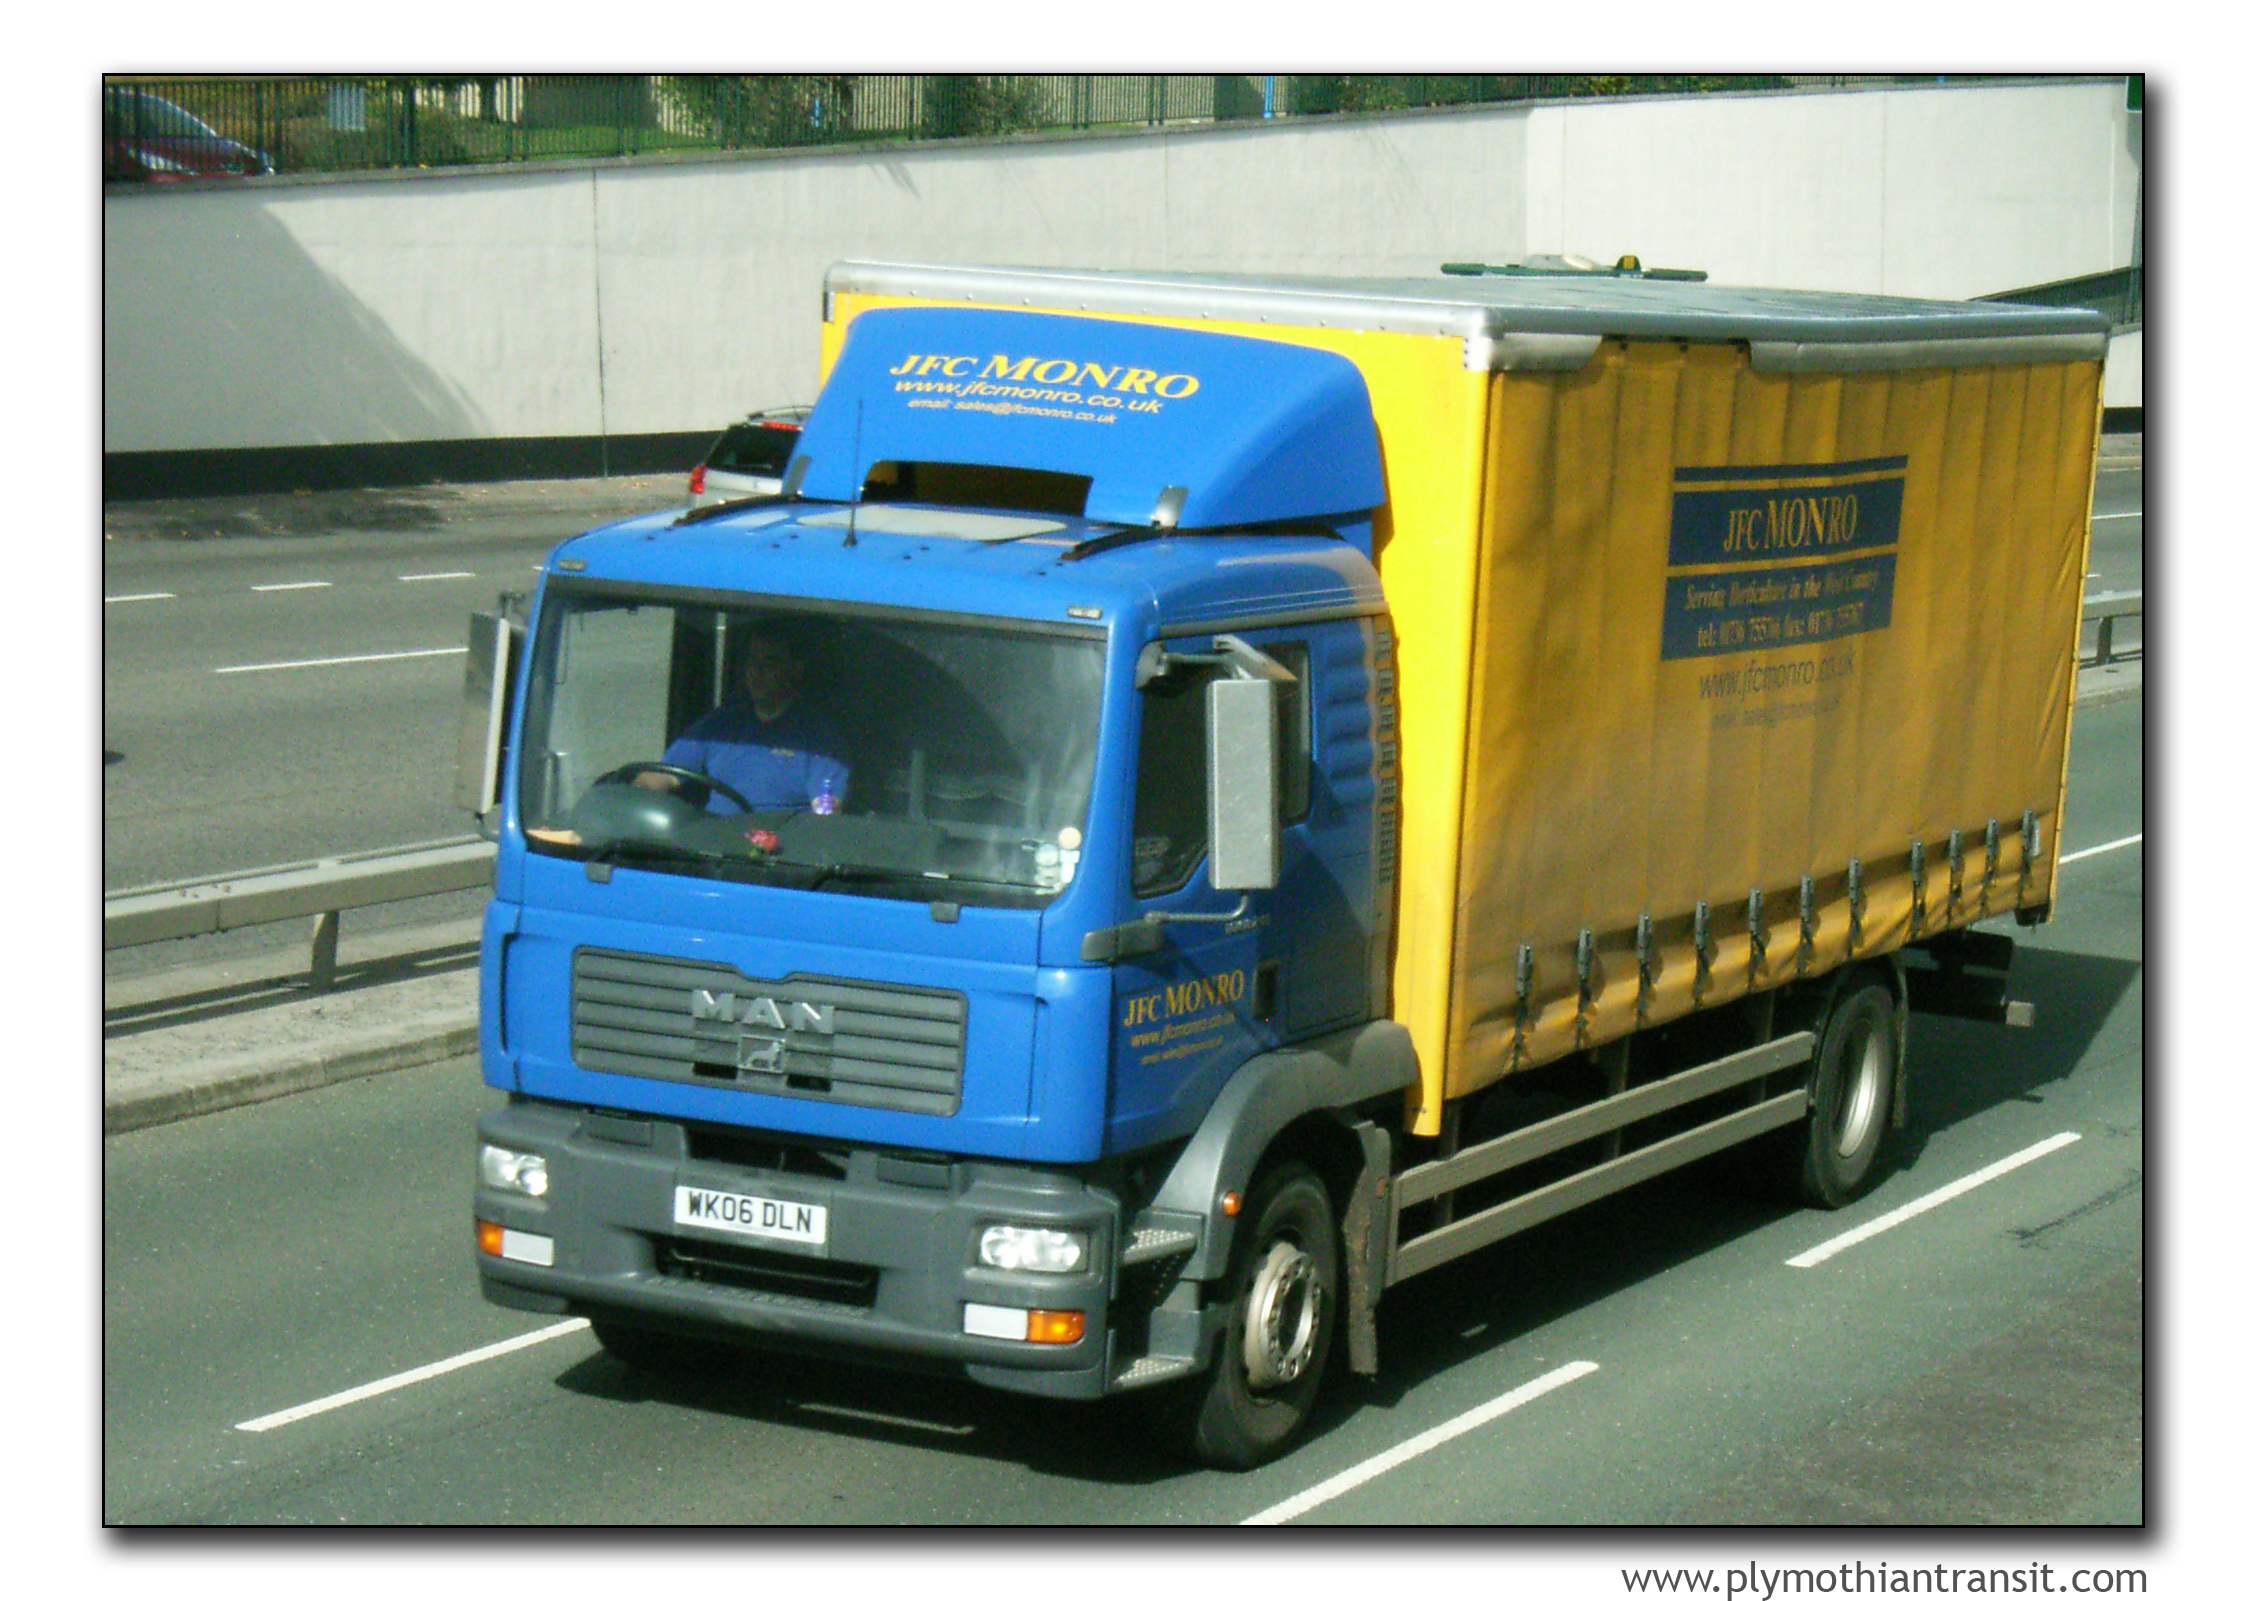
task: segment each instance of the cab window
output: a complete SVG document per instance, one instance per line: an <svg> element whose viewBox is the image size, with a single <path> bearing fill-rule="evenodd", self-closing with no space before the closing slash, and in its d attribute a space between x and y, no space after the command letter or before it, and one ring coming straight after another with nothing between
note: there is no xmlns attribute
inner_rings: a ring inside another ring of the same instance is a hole
<svg viewBox="0 0 2247 1601"><path fill-rule="evenodd" d="M1207 666L1179 666L1148 685L1144 692L1133 836L1132 888L1142 898L1171 893L1183 886L1206 855L1208 842L1205 687L1219 669ZM1259 646L1295 676L1278 694L1282 823L1302 822L1310 810L1309 652L1305 643L1294 641Z"/></svg>
<svg viewBox="0 0 2247 1601"><path fill-rule="evenodd" d="M1133 836L1132 883L1134 892L1143 897L1165 894L1182 887L1206 853L1208 833L1207 805L1205 687L1215 671L1207 667L1176 668L1150 683L1144 690Z"/></svg>

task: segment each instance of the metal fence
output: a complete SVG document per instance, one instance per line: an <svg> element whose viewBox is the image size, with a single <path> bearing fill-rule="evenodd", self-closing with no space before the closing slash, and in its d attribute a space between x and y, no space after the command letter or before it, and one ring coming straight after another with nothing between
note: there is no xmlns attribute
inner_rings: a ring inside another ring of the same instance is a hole
<svg viewBox="0 0 2247 1601"><path fill-rule="evenodd" d="M326 991L334 983L342 911L489 886L496 846L481 838L460 838L104 894L104 951L312 916L309 985Z"/></svg>
<svg viewBox="0 0 2247 1601"><path fill-rule="evenodd" d="M2085 597L2083 611L2083 623L2096 628L2096 644L2092 655L2078 659L2081 666L2107 666L2119 655L2115 642L2116 623L2123 618L2140 619L2140 636L2135 652L2141 660L2144 654L2143 625L2143 591L2133 591L2109 591Z"/></svg>
<svg viewBox="0 0 2247 1601"><path fill-rule="evenodd" d="M112 76L104 79L104 177L112 182L233 172L332 172L628 156L671 151L762 149L1204 123L1637 94L1714 94L1916 81L1904 78L1802 78L1765 75L1239 74L483 75L207 77Z"/></svg>

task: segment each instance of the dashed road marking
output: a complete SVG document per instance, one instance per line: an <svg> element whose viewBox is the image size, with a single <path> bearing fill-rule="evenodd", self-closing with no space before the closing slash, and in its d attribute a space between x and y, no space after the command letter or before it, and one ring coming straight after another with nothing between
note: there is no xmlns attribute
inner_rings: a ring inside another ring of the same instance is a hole
<svg viewBox="0 0 2247 1601"><path fill-rule="evenodd" d="M1886 1231L2035 1160L2082 1139L2079 1133L2064 1131L1953 1182L1933 1192L1787 1260L1787 1266L1807 1268L1818 1265L1838 1253Z"/></svg>
<svg viewBox="0 0 2247 1601"><path fill-rule="evenodd" d="M264 1432L530 1347L590 1327L585 1318L570 1318L541 1330L488 1345L314 1401L236 1424L236 1431Z"/></svg>
<svg viewBox="0 0 2247 1601"><path fill-rule="evenodd" d="M2062 866L2090 857L2142 843L2144 837L2142 832L2117 840L2064 855L2058 859Z"/></svg>
<svg viewBox="0 0 2247 1601"><path fill-rule="evenodd" d="M1348 1470L1242 1521L1249 1525L1279 1524L1304 1514L1437 1447L1561 1387L1598 1370L1598 1364L1586 1360L1569 1363L1404 1442Z"/></svg>
<svg viewBox="0 0 2247 1601"><path fill-rule="evenodd" d="M467 646L355 655L328 658L218 667L213 669L214 674L224 675L308 668L466 654Z"/></svg>

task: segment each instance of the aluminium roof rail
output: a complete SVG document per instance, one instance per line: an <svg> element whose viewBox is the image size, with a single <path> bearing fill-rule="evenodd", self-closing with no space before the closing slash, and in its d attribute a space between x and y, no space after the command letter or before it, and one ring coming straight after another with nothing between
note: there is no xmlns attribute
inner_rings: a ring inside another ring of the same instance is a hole
<svg viewBox="0 0 2247 1601"><path fill-rule="evenodd" d="M1636 255L1624 254L1611 266L1603 266L1583 258L1568 256L1531 255L1520 262L1493 264L1446 262L1439 268L1443 274L1455 276L1564 277L1635 278L1666 281L1705 282L1709 276L1704 269L1644 268Z"/></svg>

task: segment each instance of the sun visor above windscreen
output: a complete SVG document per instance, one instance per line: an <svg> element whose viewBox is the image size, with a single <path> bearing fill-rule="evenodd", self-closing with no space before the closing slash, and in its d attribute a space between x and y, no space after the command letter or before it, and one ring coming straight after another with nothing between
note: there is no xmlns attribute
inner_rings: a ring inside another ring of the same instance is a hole
<svg viewBox="0 0 2247 1601"><path fill-rule="evenodd" d="M1361 516L1384 502L1381 458L1365 382L1350 361L1329 352L1235 336L1043 313L915 308L869 311L857 317L797 446L803 497L855 501L869 471L879 463L940 462L1060 473L1090 480L1083 513L1090 521L1194 528Z"/></svg>

